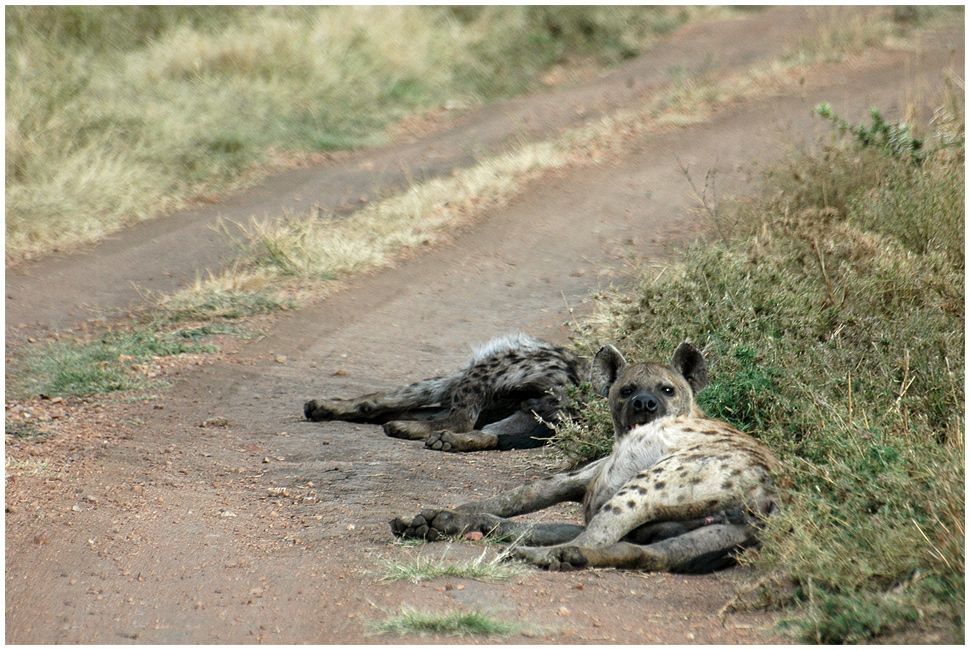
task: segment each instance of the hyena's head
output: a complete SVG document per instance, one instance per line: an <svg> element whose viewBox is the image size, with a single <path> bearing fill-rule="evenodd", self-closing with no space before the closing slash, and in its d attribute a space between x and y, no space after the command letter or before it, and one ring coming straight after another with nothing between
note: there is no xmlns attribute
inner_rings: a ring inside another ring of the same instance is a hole
<svg viewBox="0 0 970 650"><path fill-rule="evenodd" d="M635 427L665 416L696 414L695 395L707 385L707 363L702 353L685 341L678 346L669 365L655 362L628 364L622 354L613 345L605 345L595 356L591 369L591 379L594 390L609 399L614 426L615 440L619 440Z"/></svg>

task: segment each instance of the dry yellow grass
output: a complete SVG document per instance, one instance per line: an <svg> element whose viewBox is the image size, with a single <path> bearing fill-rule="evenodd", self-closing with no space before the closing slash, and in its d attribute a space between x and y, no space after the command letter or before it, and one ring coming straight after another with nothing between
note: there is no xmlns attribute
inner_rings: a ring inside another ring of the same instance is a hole
<svg viewBox="0 0 970 650"><path fill-rule="evenodd" d="M878 13L846 23L839 11L828 11L816 25L817 37L807 40L838 44L824 50L805 51L804 38L778 59L742 71L699 77L674 77L669 87L637 110L620 111L550 141L523 145L513 152L487 159L474 168L458 171L451 177L414 186L403 194L369 206L346 218L297 214L276 220L254 220L243 229L247 240L239 262L219 274L208 278L162 301L167 309L186 318L200 306L210 304L212 295L243 296L250 292L272 293L275 282L290 280L287 291L292 294L294 282L309 282L318 294L321 281L390 264L402 250L433 244L451 230L508 201L541 172L571 164L594 164L605 155L616 155L637 138L661 128L681 126L706 120L718 108L735 101L796 88L808 65L817 65L867 46L884 45L894 32L887 14Z"/></svg>
<svg viewBox="0 0 970 650"><path fill-rule="evenodd" d="M544 71L573 55L606 65L644 50L660 32L718 11L655 7L487 7L407 6L371 7L344 5L315 7L141 6L11 6L6 8L5 141L6 202L5 241L7 262L98 238L121 227L172 210L197 194L240 188L278 162L280 151L316 151L366 146L382 140L386 127L410 114L455 99L468 106L514 95L538 86Z"/></svg>

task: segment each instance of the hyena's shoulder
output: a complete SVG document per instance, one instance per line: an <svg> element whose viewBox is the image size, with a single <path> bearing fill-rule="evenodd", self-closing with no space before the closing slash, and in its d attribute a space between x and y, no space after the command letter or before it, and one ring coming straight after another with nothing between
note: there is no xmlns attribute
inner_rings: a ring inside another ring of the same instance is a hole
<svg viewBox="0 0 970 650"><path fill-rule="evenodd" d="M688 415L670 419L666 424L664 433L670 447L698 457L710 456L715 457L738 457L763 466L767 470L774 471L780 468L780 462L768 446L762 442L722 420L705 416Z"/></svg>

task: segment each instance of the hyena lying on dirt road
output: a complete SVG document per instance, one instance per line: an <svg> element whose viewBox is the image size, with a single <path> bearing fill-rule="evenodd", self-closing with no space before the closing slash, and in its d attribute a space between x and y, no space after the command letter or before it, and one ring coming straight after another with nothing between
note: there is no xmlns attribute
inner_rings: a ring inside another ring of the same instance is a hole
<svg viewBox="0 0 970 650"><path fill-rule="evenodd" d="M424 440L427 448L444 451L531 448L544 444L553 433L548 424L558 422L562 408L562 391L566 386L579 384L585 365L569 350L522 334L516 334L492 340L477 351L469 365L459 372L414 383L396 390L368 394L352 399L329 398L308 400L304 407L305 418L315 421L336 420L382 424L387 436L413 440Z"/></svg>
<svg viewBox="0 0 970 650"><path fill-rule="evenodd" d="M701 352L686 342L677 348L670 364L650 363L628 364L614 346L602 347L593 361L591 373L594 390L609 397L616 441L612 454L575 471L558 474L452 510L425 510L413 518L398 518L390 522L394 535L430 539L476 531L514 540L516 557L552 570L570 570L588 567L615 567L654 571L707 572L731 565L738 550L755 545L759 519L776 509L771 474L779 468L779 461L765 445L721 421L705 417L696 406L695 395L707 384L707 364ZM583 502L585 525L519 522L506 517L537 511L563 501Z"/></svg>

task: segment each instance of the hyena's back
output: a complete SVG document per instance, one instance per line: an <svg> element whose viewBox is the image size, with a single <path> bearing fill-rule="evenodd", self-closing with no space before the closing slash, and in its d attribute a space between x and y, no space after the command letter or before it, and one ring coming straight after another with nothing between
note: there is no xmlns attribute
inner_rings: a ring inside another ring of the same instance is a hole
<svg viewBox="0 0 970 650"><path fill-rule="evenodd" d="M516 396L539 398L551 391L557 391L566 386L578 384L581 370L577 357L569 351L553 344L524 334L513 334L492 340L477 349L469 366L462 372L454 388L453 400L460 403L460 397L463 391L470 391L484 395L486 399Z"/></svg>

